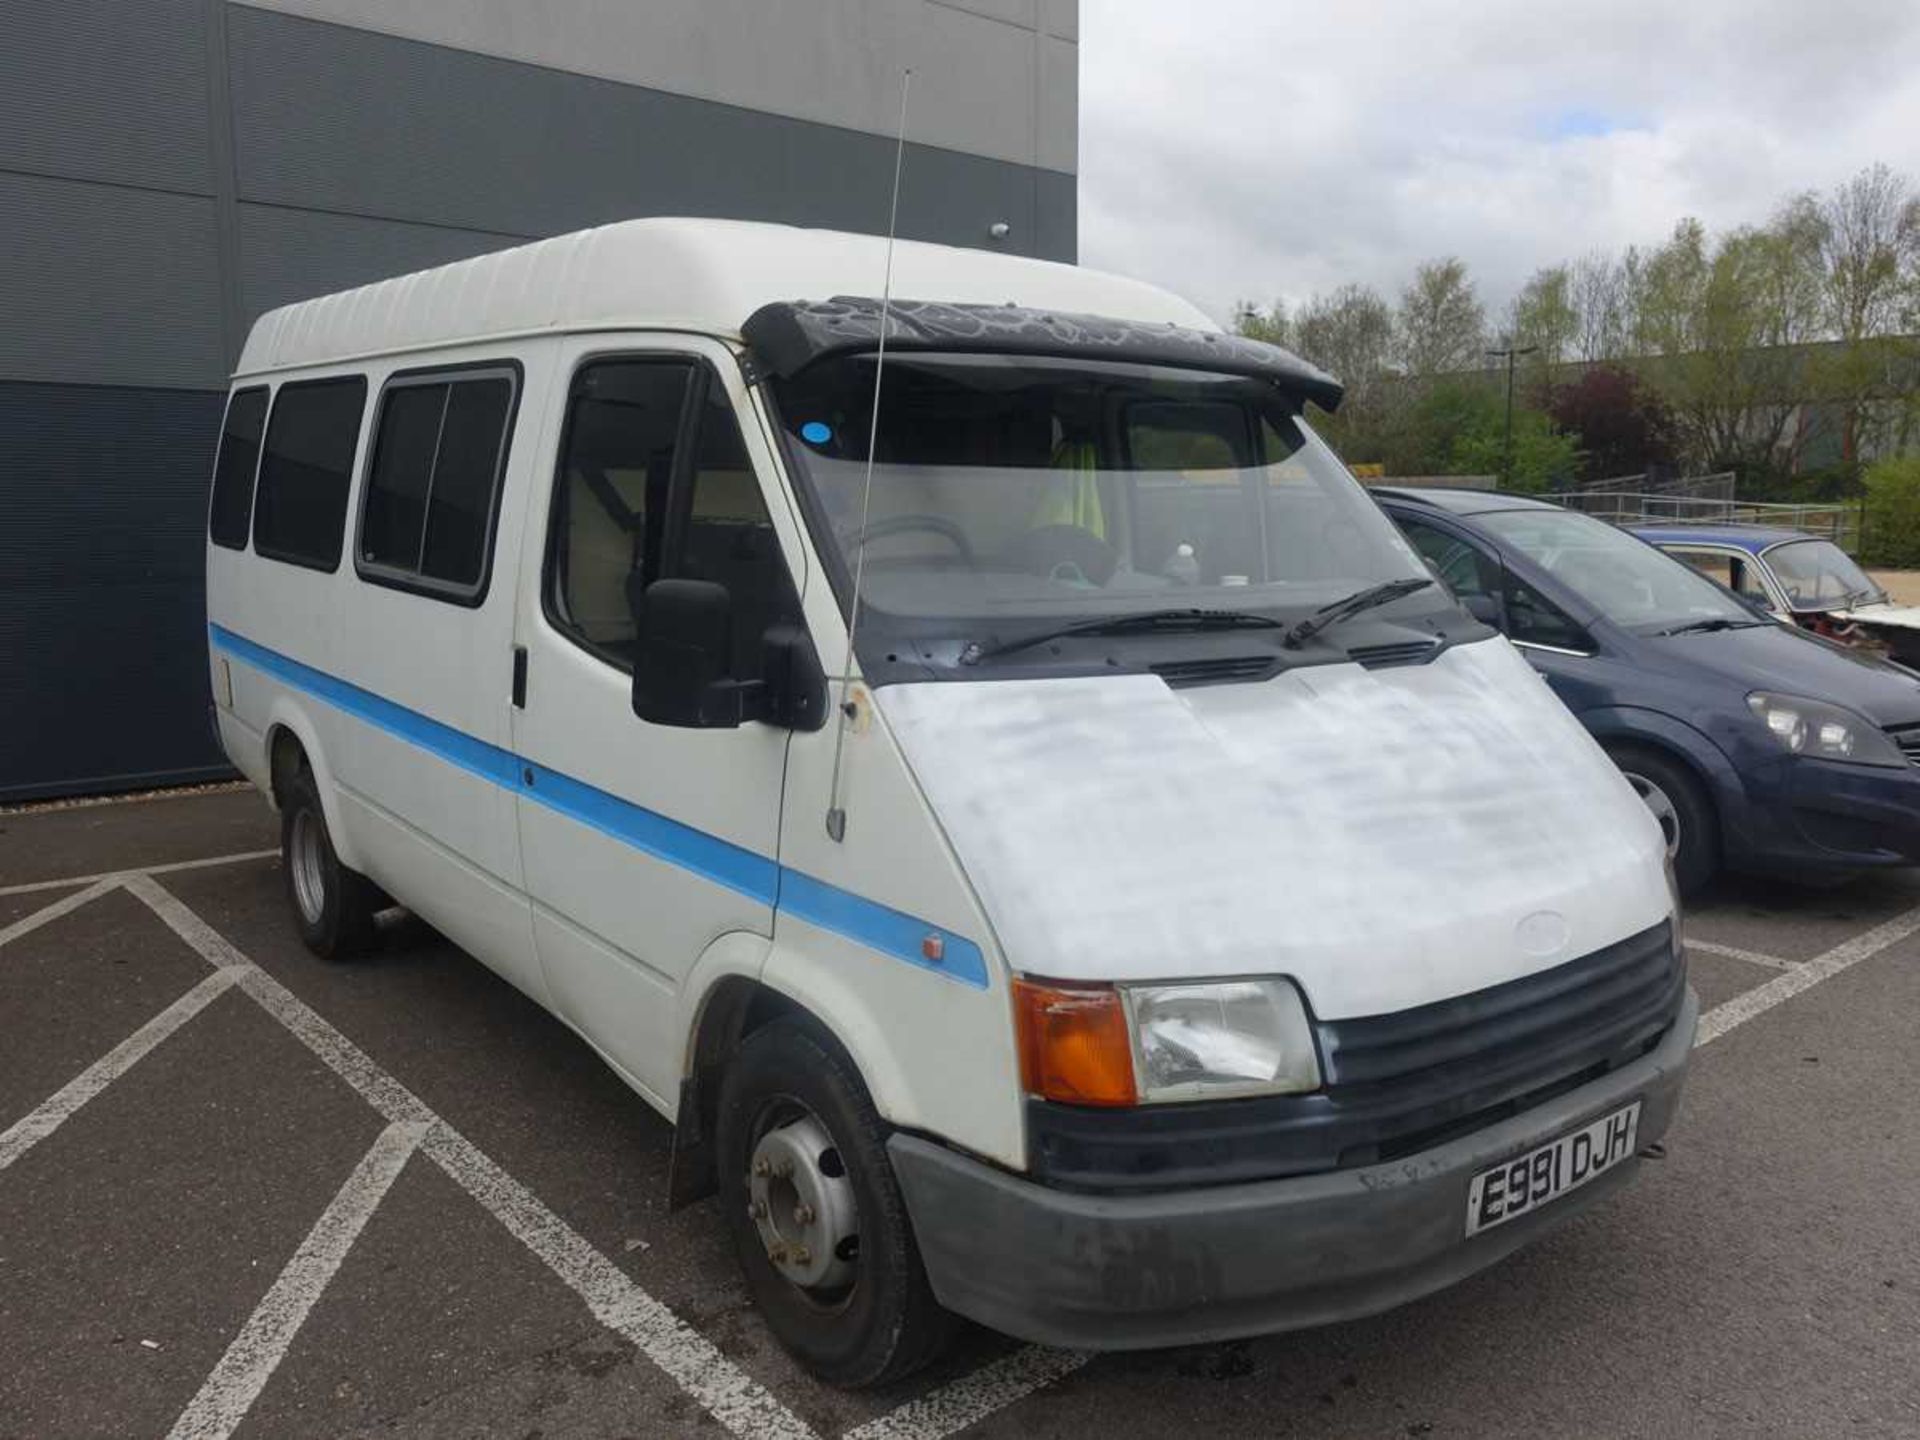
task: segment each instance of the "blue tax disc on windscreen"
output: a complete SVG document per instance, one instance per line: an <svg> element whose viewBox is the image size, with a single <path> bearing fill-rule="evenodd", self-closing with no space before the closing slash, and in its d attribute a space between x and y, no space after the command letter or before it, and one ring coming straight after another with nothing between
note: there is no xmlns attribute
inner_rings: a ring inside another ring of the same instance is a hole
<svg viewBox="0 0 1920 1440"><path fill-rule="evenodd" d="M800 434L809 443L817 446L826 444L832 437L831 427L822 421L807 421L801 428Z"/></svg>

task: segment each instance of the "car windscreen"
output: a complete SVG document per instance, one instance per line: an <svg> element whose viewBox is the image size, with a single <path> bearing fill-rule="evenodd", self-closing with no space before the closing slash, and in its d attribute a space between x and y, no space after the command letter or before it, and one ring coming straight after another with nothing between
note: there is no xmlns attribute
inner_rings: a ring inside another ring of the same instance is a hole
<svg viewBox="0 0 1920 1440"><path fill-rule="evenodd" d="M1518 509L1480 515L1477 520L1498 538L1540 566L1611 621L1636 632L1649 632L1699 621L1725 620L1739 625L1753 622L1757 617L1721 587L1678 560L1601 520L1560 509Z"/></svg>
<svg viewBox="0 0 1920 1440"><path fill-rule="evenodd" d="M1815 610L1841 608L1854 603L1883 599L1885 594L1858 565L1831 541L1811 539L1778 544L1764 552L1764 558L1778 579L1791 607L1796 610Z"/></svg>
<svg viewBox="0 0 1920 1440"><path fill-rule="evenodd" d="M841 590L859 563L862 614L905 618L924 634L929 622L983 642L1038 624L1063 624L1182 606L1298 615L1380 582L1426 574L1412 551L1328 448L1298 419L1297 404L1267 381L1139 365L984 355L888 355L874 427L875 361L871 354L831 359L771 384L822 549L838 558ZM866 465L870 433L876 434L870 493ZM1442 596L1412 601L1412 608L1445 604Z"/></svg>

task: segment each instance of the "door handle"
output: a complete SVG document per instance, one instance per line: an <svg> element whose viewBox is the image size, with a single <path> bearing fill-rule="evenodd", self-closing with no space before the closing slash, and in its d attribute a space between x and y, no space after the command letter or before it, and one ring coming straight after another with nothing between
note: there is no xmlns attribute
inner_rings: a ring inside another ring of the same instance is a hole
<svg viewBox="0 0 1920 1440"><path fill-rule="evenodd" d="M511 700L514 707L524 709L526 704L528 653L524 646L515 645L512 650Z"/></svg>

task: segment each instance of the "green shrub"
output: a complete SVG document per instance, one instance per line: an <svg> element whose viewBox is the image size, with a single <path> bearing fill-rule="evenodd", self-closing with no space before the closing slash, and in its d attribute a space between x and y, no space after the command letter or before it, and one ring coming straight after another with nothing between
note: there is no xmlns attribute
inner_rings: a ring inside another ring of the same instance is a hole
<svg viewBox="0 0 1920 1440"><path fill-rule="evenodd" d="M1871 564L1901 568L1920 568L1920 454L1880 460L1868 468L1865 475L1866 498L1862 544L1863 557Z"/></svg>

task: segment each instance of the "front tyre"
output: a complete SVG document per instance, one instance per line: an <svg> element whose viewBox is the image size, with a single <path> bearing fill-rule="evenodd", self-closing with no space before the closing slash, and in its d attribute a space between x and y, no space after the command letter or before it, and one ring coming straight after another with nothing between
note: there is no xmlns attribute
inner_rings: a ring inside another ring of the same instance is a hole
<svg viewBox="0 0 1920 1440"><path fill-rule="evenodd" d="M1607 752L1660 825L1681 896L1694 895L1717 872L1721 861L1717 817L1707 793L1687 767L1659 752L1638 746L1620 746Z"/></svg>
<svg viewBox="0 0 1920 1440"><path fill-rule="evenodd" d="M816 1377L841 1387L864 1387L895 1381L931 1360L951 1331L951 1318L933 1298L885 1147L885 1127L851 1062L816 1027L789 1016L748 1035L722 1080L716 1128L719 1201L751 1294L781 1343Z"/></svg>
<svg viewBox="0 0 1920 1440"><path fill-rule="evenodd" d="M329 960L347 959L371 949L375 936L374 918L382 896L369 880L341 863L335 851L312 773L303 766L287 784L281 799L281 841L282 865L290 907L302 940L314 954Z"/></svg>

